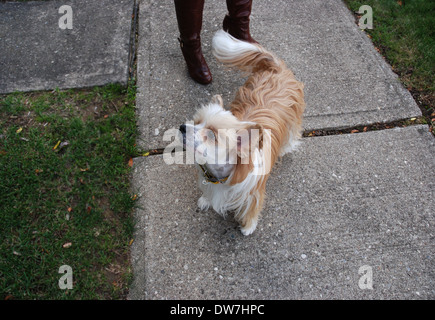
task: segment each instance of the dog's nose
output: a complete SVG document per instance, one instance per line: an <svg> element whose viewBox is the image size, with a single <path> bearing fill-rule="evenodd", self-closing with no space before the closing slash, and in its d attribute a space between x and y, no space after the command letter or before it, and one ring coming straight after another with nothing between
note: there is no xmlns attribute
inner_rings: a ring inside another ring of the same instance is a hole
<svg viewBox="0 0 435 320"><path fill-rule="evenodd" d="M186 133L186 125L184 124L180 126L179 129L183 135L184 134Z"/></svg>

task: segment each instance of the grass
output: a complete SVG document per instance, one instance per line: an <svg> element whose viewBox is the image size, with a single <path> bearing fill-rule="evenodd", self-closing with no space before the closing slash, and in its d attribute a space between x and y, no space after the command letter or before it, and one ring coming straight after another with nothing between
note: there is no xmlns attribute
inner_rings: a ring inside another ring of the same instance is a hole
<svg viewBox="0 0 435 320"><path fill-rule="evenodd" d="M120 299L126 296L131 275L129 253L133 229L132 209L134 205L134 198L129 189L129 159L136 154L135 87L131 86L127 89L116 84L84 90L56 90L48 92L18 93L0 96L0 299ZM58 282L61 276L58 272L61 265L70 265L73 271L73 289L59 290Z"/></svg>
<svg viewBox="0 0 435 320"><path fill-rule="evenodd" d="M432 132L434 132L435 112L435 13L435 1L431 0L344 0L352 11L357 12L360 6L365 5L371 6L373 10L373 30L366 29L374 44L390 64L404 85L411 93L421 109L428 123L432 123Z"/></svg>

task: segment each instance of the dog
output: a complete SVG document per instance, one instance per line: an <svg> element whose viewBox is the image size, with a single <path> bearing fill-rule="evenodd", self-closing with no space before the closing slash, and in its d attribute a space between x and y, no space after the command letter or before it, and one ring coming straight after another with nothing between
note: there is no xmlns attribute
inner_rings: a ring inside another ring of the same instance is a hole
<svg viewBox="0 0 435 320"><path fill-rule="evenodd" d="M241 41L220 29L214 36L212 42L213 53L217 60L229 67L239 69L248 77L243 86L239 88L235 98L231 103L228 110L224 109L223 101L220 95L213 96L209 104L202 106L195 114L192 122L188 122L180 126L184 149L193 150L195 157L195 161L198 165L198 184L203 193L198 200L198 205L201 210L206 210L210 207L223 216L228 212L234 212L234 218L239 224L243 235L249 235L254 232L264 203L267 179L277 158L295 149L302 135L302 119L305 106L303 88L303 84L296 80L292 71L287 68L285 63L260 45Z"/></svg>

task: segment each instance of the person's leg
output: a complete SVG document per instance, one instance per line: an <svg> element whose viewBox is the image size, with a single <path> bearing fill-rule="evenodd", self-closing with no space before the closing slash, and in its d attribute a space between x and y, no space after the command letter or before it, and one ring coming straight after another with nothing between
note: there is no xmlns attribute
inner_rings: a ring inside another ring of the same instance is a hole
<svg viewBox="0 0 435 320"><path fill-rule="evenodd" d="M204 4L204 0L174 0L178 25L180 34L179 40L181 49L190 75L194 80L202 84L209 84L212 80L211 73L202 53L200 33L202 26L202 17Z"/></svg>
<svg viewBox="0 0 435 320"><path fill-rule="evenodd" d="M258 43L251 37L249 29L250 17L252 5L252 0L226 0L226 2L229 14L225 16L223 23L223 29L237 39L253 43Z"/></svg>

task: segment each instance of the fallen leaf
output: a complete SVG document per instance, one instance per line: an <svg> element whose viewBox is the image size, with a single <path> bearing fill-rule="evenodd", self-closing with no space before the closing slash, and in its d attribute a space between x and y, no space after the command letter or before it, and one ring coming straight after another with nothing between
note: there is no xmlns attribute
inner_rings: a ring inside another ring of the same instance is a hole
<svg viewBox="0 0 435 320"><path fill-rule="evenodd" d="M129 243L129 246L131 246L134 241L134 239L131 239Z"/></svg>
<svg viewBox="0 0 435 320"><path fill-rule="evenodd" d="M147 157L145 156L149 156L149 154L151 153L147 152L142 155L142 156Z"/></svg>
<svg viewBox="0 0 435 320"><path fill-rule="evenodd" d="M53 148L53 150L56 150L59 145L60 145L61 141L59 140Z"/></svg>
<svg viewBox="0 0 435 320"><path fill-rule="evenodd" d="M409 119L412 121L415 121L417 119L414 117Z"/></svg>
<svg viewBox="0 0 435 320"><path fill-rule="evenodd" d="M128 162L128 166L131 167L133 166L133 158L130 158Z"/></svg>
<svg viewBox="0 0 435 320"><path fill-rule="evenodd" d="M20 133L23 129L21 126L20 128L16 130L16 133Z"/></svg>
<svg viewBox="0 0 435 320"><path fill-rule="evenodd" d="M72 207L68 207L67 211L70 212L72 211Z"/></svg>
<svg viewBox="0 0 435 320"><path fill-rule="evenodd" d="M137 199L137 194L133 195L132 199L133 201Z"/></svg>
<svg viewBox="0 0 435 320"><path fill-rule="evenodd" d="M364 127L363 130L363 132L367 132L367 127Z"/></svg>
<svg viewBox="0 0 435 320"><path fill-rule="evenodd" d="M352 133L357 133L360 131L356 129L355 129L350 132Z"/></svg>
<svg viewBox="0 0 435 320"><path fill-rule="evenodd" d="M35 169L35 173L38 173L36 174L43 172L43 169Z"/></svg>
<svg viewBox="0 0 435 320"><path fill-rule="evenodd" d="M72 246L72 243L70 242L63 244L63 248L68 248Z"/></svg>
<svg viewBox="0 0 435 320"><path fill-rule="evenodd" d="M398 5L401 6L402 6L402 1L398 0L400 1L397 1Z"/></svg>
<svg viewBox="0 0 435 320"><path fill-rule="evenodd" d="M109 117L108 116L107 114L105 115L104 116L105 119Z"/></svg>
<svg viewBox="0 0 435 320"><path fill-rule="evenodd" d="M85 169L80 168L80 171L84 172L89 170L89 168L83 168Z"/></svg>

